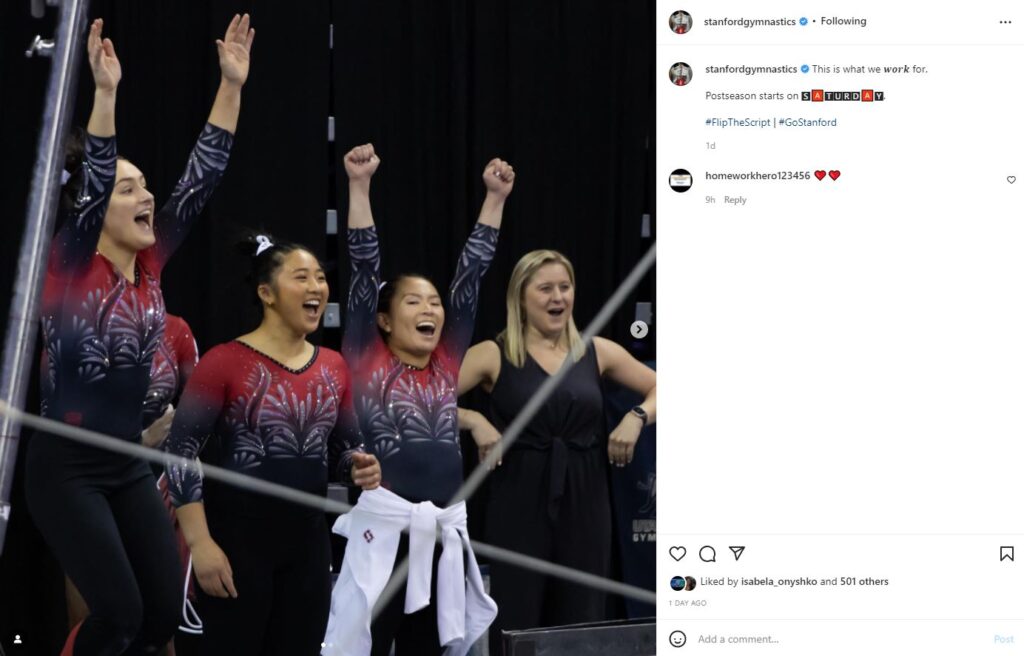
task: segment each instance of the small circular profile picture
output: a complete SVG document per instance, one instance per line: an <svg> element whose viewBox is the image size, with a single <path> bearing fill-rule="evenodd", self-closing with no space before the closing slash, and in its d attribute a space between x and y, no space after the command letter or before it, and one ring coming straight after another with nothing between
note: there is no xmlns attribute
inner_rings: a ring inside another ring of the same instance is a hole
<svg viewBox="0 0 1024 656"><path fill-rule="evenodd" d="M677 62L670 67L669 75L671 82L677 86L685 86L692 81L692 68L687 64L683 62Z"/></svg>
<svg viewBox="0 0 1024 656"><path fill-rule="evenodd" d="M670 188L677 193L683 193L689 190L692 185L692 176L689 171L682 169L676 169L671 173L669 181Z"/></svg>
<svg viewBox="0 0 1024 656"><path fill-rule="evenodd" d="M684 589L686 584L686 580L685 577L679 576L675 576L671 578L670 584L671 588L676 591L680 591Z"/></svg>
<svg viewBox="0 0 1024 656"><path fill-rule="evenodd" d="M685 576L685 584L683 589L686 591L690 591L694 590L697 584L696 579L691 576Z"/></svg>
<svg viewBox="0 0 1024 656"><path fill-rule="evenodd" d="M672 632L669 636L669 642L672 647L678 648L683 647L686 643L686 634L681 631L677 630Z"/></svg>
<svg viewBox="0 0 1024 656"><path fill-rule="evenodd" d="M669 25L673 32L677 34L685 34L689 32L693 24L692 16L687 11L679 10L670 15Z"/></svg>

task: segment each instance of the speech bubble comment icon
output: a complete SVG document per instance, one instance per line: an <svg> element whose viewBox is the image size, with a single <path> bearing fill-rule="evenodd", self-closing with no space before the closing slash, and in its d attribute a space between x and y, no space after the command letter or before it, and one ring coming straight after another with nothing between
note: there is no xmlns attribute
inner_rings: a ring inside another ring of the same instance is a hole
<svg viewBox="0 0 1024 656"><path fill-rule="evenodd" d="M704 562L716 562L716 550L712 546L706 545L700 549L699 554L700 559Z"/></svg>

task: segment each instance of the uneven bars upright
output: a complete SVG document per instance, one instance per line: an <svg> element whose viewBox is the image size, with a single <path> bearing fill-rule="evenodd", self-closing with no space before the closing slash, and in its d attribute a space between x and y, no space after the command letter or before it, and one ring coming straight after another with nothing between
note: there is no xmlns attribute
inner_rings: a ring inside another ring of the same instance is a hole
<svg viewBox="0 0 1024 656"><path fill-rule="evenodd" d="M63 0L60 4L53 56L26 215L26 222L11 299L11 303L0 372L0 401L21 409L24 405L38 323L39 303L54 218L56 213L60 178L59 173L63 166L63 148L68 129L68 114L76 94L82 39L90 0ZM0 554L2 554L11 507L10 496L16 460L20 426L7 415L0 418Z"/></svg>

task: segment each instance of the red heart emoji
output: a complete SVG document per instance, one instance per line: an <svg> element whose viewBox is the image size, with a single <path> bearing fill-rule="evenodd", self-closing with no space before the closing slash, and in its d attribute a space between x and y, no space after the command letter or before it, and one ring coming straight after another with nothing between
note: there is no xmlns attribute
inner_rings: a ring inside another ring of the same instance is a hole
<svg viewBox="0 0 1024 656"><path fill-rule="evenodd" d="M814 173L815 177L820 181L825 177L826 173L826 171L822 170L816 170Z"/></svg>
<svg viewBox="0 0 1024 656"><path fill-rule="evenodd" d="M833 170L829 171L829 173L830 178L835 181L836 180L840 177L841 173L839 170Z"/></svg>

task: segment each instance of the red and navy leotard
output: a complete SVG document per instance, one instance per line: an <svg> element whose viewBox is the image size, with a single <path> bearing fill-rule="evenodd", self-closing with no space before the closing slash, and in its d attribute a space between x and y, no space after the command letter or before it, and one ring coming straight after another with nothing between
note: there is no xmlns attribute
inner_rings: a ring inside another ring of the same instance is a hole
<svg viewBox="0 0 1024 656"><path fill-rule="evenodd" d="M218 345L203 356L185 387L165 448L171 453L193 460L209 435L220 439L218 465L251 476L321 495L326 494L329 466L339 472L337 478L351 484L352 454L360 449L360 439L352 407L351 383L348 365L338 352L318 347L310 361L301 369L292 369L239 341ZM179 506L205 499L202 481L196 469L171 466L166 470L173 504ZM267 498L230 492L226 486L217 486L219 495L231 495L243 505L232 509L245 513L262 515Z"/></svg>
<svg viewBox="0 0 1024 656"><path fill-rule="evenodd" d="M143 428L147 427L163 414L169 404L174 403L180 396L198 361L198 349L193 335L187 323L180 317L167 313L164 335L154 355L150 373L150 382L143 408Z"/></svg>
<svg viewBox="0 0 1024 656"><path fill-rule="evenodd" d="M382 467L382 485L406 499L415 502L428 500L441 507L448 504L462 482L462 467L457 414L457 378L461 362L471 342L481 279L493 259L499 230L478 223L463 249L449 293L442 336L426 367L421 370L403 364L389 349L378 333L376 319L378 292L381 277L379 247L375 228L349 229L348 244L352 271L342 352L353 369L355 407L367 451L376 455Z"/></svg>
<svg viewBox="0 0 1024 656"><path fill-rule="evenodd" d="M88 135L83 166L84 182L73 212L53 240L42 302L43 365L43 415L124 439L137 439L142 429L142 411L150 381L150 370L165 330L165 308L159 284L162 268L183 240L222 176L233 139L231 132L206 124L192 152L185 171L168 201L154 219L155 245L137 254L135 281L127 280L116 267L96 250L116 172L116 139Z"/></svg>

